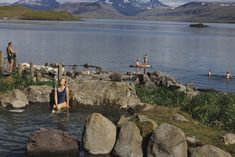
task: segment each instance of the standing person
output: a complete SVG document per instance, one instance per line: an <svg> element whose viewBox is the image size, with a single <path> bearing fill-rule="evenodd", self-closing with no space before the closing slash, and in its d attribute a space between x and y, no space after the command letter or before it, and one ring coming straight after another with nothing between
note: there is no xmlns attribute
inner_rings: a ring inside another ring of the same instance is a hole
<svg viewBox="0 0 235 157"><path fill-rule="evenodd" d="M13 50L13 43L11 42L9 42L7 48L6 49L7 53L8 65L8 72L11 73L12 73L13 67L13 60L16 52Z"/></svg>
<svg viewBox="0 0 235 157"><path fill-rule="evenodd" d="M66 87L66 80L62 78L59 82L59 86L56 90L55 88L55 92L54 99L55 103L53 107L52 113L56 111L57 110L59 110L65 108L69 108L69 89L70 88Z"/></svg>
<svg viewBox="0 0 235 157"><path fill-rule="evenodd" d="M210 77L212 75L211 70L210 68L208 71L208 76Z"/></svg>
<svg viewBox="0 0 235 157"><path fill-rule="evenodd" d="M148 57L146 53L145 52L144 60L144 64L148 64L147 63L148 58L146 57Z"/></svg>
<svg viewBox="0 0 235 157"><path fill-rule="evenodd" d="M229 73L231 72L227 72L225 76L227 78L225 79L229 79L233 78L231 74Z"/></svg>

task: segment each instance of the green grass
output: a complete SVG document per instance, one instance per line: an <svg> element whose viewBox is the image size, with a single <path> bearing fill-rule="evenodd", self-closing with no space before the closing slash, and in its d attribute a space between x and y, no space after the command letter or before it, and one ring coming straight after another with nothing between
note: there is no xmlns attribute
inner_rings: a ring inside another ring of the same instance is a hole
<svg viewBox="0 0 235 157"><path fill-rule="evenodd" d="M4 92L11 91L18 88L26 88L30 86L31 85L44 85L53 86L55 82L53 80L51 81L41 81L35 82L31 80L29 75L28 74L24 74L22 75L24 76L20 77L15 73L12 74L12 75L5 77L0 77L0 92Z"/></svg>
<svg viewBox="0 0 235 157"><path fill-rule="evenodd" d="M142 102L153 104L157 104L163 106L173 107L177 107L184 111L185 111L192 115L193 118L209 126L225 130L235 132L235 94L211 93L200 93L199 95L195 96L190 100L184 92L168 89L163 87L159 88L147 88L140 85L136 85L136 91L138 96Z"/></svg>
<svg viewBox="0 0 235 157"><path fill-rule="evenodd" d="M184 132L186 136L194 137L200 141L200 143L205 144L210 144L218 147L228 152L234 157L235 157L235 145L225 145L221 139L222 136L225 135L226 131L209 127L203 124L196 121L192 118L190 114L187 113L180 110L180 108L176 107L167 107L163 106L155 105L154 109L147 111L142 112L137 114L143 114L154 120L159 126L163 123L168 123L178 127L182 129ZM175 121L171 118L173 114L175 114L176 113L181 114L189 120L189 122L177 122Z"/></svg>
<svg viewBox="0 0 235 157"><path fill-rule="evenodd" d="M24 20L47 20L64 21L69 20L67 21L74 20L79 20L79 18L78 16L74 16L71 14L67 12L61 11L38 11L30 9L25 7L19 6L1 6L0 9L0 18L5 19Z"/></svg>

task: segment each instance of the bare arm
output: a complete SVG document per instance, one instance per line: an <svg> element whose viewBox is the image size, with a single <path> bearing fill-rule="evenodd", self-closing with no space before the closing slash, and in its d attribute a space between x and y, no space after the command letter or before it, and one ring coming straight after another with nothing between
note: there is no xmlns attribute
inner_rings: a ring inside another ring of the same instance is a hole
<svg viewBox="0 0 235 157"><path fill-rule="evenodd" d="M56 87L54 90L55 90L54 93L54 98L55 104L57 107L58 104L57 91Z"/></svg>
<svg viewBox="0 0 235 157"><path fill-rule="evenodd" d="M68 102L66 102L68 109L70 107L69 102L70 95L70 91L68 87L66 89L66 101Z"/></svg>

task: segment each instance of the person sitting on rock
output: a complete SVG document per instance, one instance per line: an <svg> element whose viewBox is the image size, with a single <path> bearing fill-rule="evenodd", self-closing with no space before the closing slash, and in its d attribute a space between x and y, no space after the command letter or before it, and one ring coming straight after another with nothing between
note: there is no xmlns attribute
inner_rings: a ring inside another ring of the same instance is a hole
<svg viewBox="0 0 235 157"><path fill-rule="evenodd" d="M60 110L64 108L69 108L69 89L70 88L66 87L66 80L62 78L59 82L59 87L56 89L55 90L54 99L55 103L53 107L53 111L51 112L55 112L56 110Z"/></svg>
<svg viewBox="0 0 235 157"><path fill-rule="evenodd" d="M136 65L137 66L141 65L141 63L137 58Z"/></svg>

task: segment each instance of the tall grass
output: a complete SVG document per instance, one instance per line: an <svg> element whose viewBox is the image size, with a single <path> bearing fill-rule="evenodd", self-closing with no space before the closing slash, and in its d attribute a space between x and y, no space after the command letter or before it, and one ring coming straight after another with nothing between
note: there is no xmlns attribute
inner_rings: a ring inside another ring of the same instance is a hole
<svg viewBox="0 0 235 157"><path fill-rule="evenodd" d="M168 89L163 87L159 88L148 88L140 85L136 85L136 90L137 94L142 101L147 103L156 104L164 106L180 107L181 110L190 113L194 119L196 119L205 124L209 126L215 127L221 129L228 130L234 132L235 130L235 94L227 94L210 92L204 93L200 93L199 95L195 96L190 100L184 92Z"/></svg>
<svg viewBox="0 0 235 157"><path fill-rule="evenodd" d="M31 80L29 74L24 73L22 77L20 77L15 73L14 72L11 76L5 77L0 77L0 92L5 92L13 90L17 88L26 88L30 86L31 85L47 85L52 86L54 85L54 81L53 80L49 81L41 81L35 82Z"/></svg>

